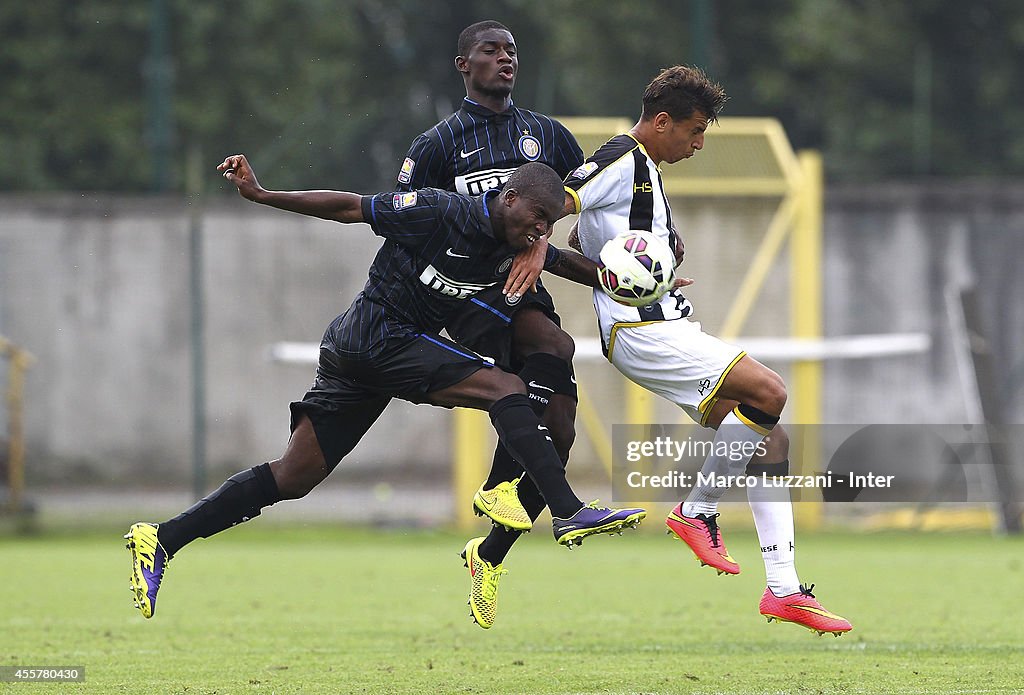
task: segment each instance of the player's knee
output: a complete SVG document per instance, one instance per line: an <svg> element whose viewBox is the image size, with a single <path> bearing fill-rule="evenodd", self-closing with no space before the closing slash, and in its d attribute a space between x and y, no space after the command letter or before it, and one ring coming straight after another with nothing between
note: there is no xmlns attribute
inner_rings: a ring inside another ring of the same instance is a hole
<svg viewBox="0 0 1024 695"><path fill-rule="evenodd" d="M770 372L770 377L766 379L759 390L761 403L759 408L765 412L774 416L781 415L788 399L788 393L784 382L780 376L774 372Z"/></svg>
<svg viewBox="0 0 1024 695"><path fill-rule="evenodd" d="M538 351L553 355L570 364L575 354L575 343L570 335L556 326L553 326L554 330L545 335L543 343Z"/></svg>
<svg viewBox="0 0 1024 695"><path fill-rule="evenodd" d="M293 458L285 458L271 463L272 470L282 499L298 499L304 497L326 477L326 473L321 466L312 462L300 462Z"/></svg>
<svg viewBox="0 0 1024 695"><path fill-rule="evenodd" d="M523 359L534 353L549 353L569 363L574 358L575 344L571 336L557 325L542 311L535 309L525 309L517 313L514 322L514 350Z"/></svg>
<svg viewBox="0 0 1024 695"><path fill-rule="evenodd" d="M513 394L521 394L526 395L528 391L526 384L520 377L514 374L500 370L496 370L491 381L488 397L492 404L500 399Z"/></svg>

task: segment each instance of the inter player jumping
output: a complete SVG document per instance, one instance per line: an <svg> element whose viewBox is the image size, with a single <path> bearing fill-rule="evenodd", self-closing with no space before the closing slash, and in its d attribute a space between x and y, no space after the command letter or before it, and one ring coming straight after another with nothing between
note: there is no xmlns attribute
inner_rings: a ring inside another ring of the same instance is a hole
<svg viewBox="0 0 1024 695"><path fill-rule="evenodd" d="M568 546L594 533L606 533L637 524L646 515L642 509L607 509L581 503L566 480L562 463L543 424L533 410L522 378L495 366L494 361L440 335L439 331L461 304L485 288L505 281L514 255L548 233L562 207L564 195L561 177L543 163L530 163L516 170L501 190L475 197L433 189L366 196L340 191L269 191L262 188L244 155L228 156L217 168L245 199L285 210L345 223L366 222L384 241L370 268L368 283L346 311L332 322L323 336L315 382L301 401L291 403L291 436L281 458L239 472L183 513L161 524L143 522L132 525L126 536L132 559L131 584L136 603L145 618L152 617L168 561L186 545L258 516L262 509L284 499L301 498L321 482L353 448L393 398L448 407L469 407L488 411L501 443L523 464L552 512L555 541ZM596 264L573 252L547 248L547 266L593 287L597 281Z"/></svg>
<svg viewBox="0 0 1024 695"><path fill-rule="evenodd" d="M475 195L500 187L516 167L531 161L545 162L563 178L583 164L583 153L573 136L562 124L548 116L516 106L511 98L519 67L519 52L511 31L501 23L489 20L469 25L459 34L455 66L463 78L466 95L459 109L414 139L398 174L398 185L403 191L431 187ZM532 406L546 425L563 464L567 462L573 441L577 394L571 361L575 350L572 338L562 329L550 295L539 281L535 291L503 294L501 284L486 289L470 299L445 325L450 337L516 372L527 386ZM544 508L543 497L500 441L494 454L491 473L474 497L474 510L491 518L497 524L487 537L471 538L463 552L472 580L469 603L475 620L481 627L490 628L496 614L498 580L505 572L502 562L523 531L529 530ZM538 239L536 251L543 254L546 240Z"/></svg>

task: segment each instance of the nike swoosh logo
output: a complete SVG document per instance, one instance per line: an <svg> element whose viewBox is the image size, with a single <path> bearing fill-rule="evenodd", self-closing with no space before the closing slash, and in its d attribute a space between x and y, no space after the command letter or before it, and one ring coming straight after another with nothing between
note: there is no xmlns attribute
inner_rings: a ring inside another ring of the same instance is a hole
<svg viewBox="0 0 1024 695"><path fill-rule="evenodd" d="M457 253L451 248L446 249L446 255L451 257L464 258L469 258L471 256Z"/></svg>
<svg viewBox="0 0 1024 695"><path fill-rule="evenodd" d="M843 620L842 617L823 609L817 609L813 607L800 605L788 604L789 608L801 610L824 617L839 620Z"/></svg>
<svg viewBox="0 0 1024 695"><path fill-rule="evenodd" d="M468 158L474 154L483 150L485 148L481 147L467 153L464 149L459 153L460 157L464 159Z"/></svg>
<svg viewBox="0 0 1024 695"><path fill-rule="evenodd" d="M486 498L481 496L477 499L479 506L483 507L487 511L491 511L495 505L495 502L489 502Z"/></svg>
<svg viewBox="0 0 1024 695"><path fill-rule="evenodd" d="M669 517L670 519L679 523L695 529L699 529L699 527L687 520L680 517L673 513L670 513Z"/></svg>
<svg viewBox="0 0 1024 695"><path fill-rule="evenodd" d="M553 393L553 388L548 387L537 383L535 381L531 380L528 385L529 387L534 388L542 389Z"/></svg>

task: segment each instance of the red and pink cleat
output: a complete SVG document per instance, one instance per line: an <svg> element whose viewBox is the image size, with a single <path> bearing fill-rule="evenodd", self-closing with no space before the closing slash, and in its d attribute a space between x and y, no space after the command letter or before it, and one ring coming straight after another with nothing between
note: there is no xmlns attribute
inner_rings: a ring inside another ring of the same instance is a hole
<svg viewBox="0 0 1024 695"><path fill-rule="evenodd" d="M851 623L843 617L830 612L819 603L811 592L814 586L806 587L801 584L798 592L779 598L767 587L761 599L759 609L769 622L773 620L795 623L816 632L820 636L830 631L837 637L852 629Z"/></svg>
<svg viewBox="0 0 1024 695"><path fill-rule="evenodd" d="M712 515L698 514L693 517L687 517L682 512L682 502L669 515L666 520L669 531L685 542L695 554L702 566L708 565L717 570L719 574L729 574L734 575L740 573L740 567L729 554L721 538L721 534L717 524L718 513Z"/></svg>

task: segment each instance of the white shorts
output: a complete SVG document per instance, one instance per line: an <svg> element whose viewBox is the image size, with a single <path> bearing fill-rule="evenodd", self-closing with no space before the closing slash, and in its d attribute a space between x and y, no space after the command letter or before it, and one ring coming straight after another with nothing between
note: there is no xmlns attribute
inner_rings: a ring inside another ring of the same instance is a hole
<svg viewBox="0 0 1024 695"><path fill-rule="evenodd" d="M702 331L700 323L686 319L664 321L614 324L610 330L608 359L625 376L640 386L677 404L696 422L704 426L713 406L718 400L717 394L725 377L746 352L739 348Z"/></svg>

